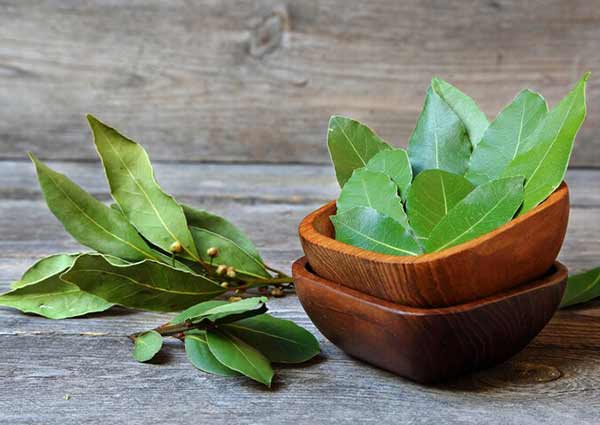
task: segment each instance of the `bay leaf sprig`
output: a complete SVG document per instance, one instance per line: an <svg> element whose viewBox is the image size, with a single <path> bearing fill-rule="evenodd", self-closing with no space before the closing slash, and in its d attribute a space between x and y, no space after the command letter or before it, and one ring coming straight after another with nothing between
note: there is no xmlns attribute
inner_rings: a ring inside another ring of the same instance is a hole
<svg viewBox="0 0 600 425"><path fill-rule="evenodd" d="M290 321L277 318L266 313L266 297L255 297L232 303L221 301L208 301L193 306L177 315L169 322L156 328L129 336L134 342L133 358L141 362L150 361L163 347L163 337L174 337L184 341L185 350L188 358L194 367L205 372L223 376L233 376L244 375L269 387L271 386L274 373L271 363L301 363L309 360L318 354L320 350L318 342L312 334Z"/></svg>
<svg viewBox="0 0 600 425"><path fill-rule="evenodd" d="M88 116L96 147L104 169L115 204L107 207L66 176L55 171L30 153L44 197L50 210L76 240L95 251L86 253L54 255L41 260L29 269L10 291L0 296L0 304L55 319L72 317L105 310L114 305L153 311L177 311L222 295L236 295L254 287L271 287L274 294L283 294L282 287L292 283L291 277L266 265L252 242L242 231L226 219L203 210L181 204L161 188L156 180L148 155L142 146L92 116Z"/></svg>
<svg viewBox="0 0 600 425"><path fill-rule="evenodd" d="M308 331L291 322L267 315L266 297L212 299L229 295L241 295L250 288L271 289L271 295L281 296L293 280L290 276L265 264L257 248L243 231L224 218L179 202L161 188L156 180L148 155L142 146L92 116L87 116L115 204L106 206L66 176L55 171L31 154L43 195L50 210L76 240L94 251L68 254L54 254L36 261L9 290L0 296L0 304L52 319L63 319L104 311L115 305L142 310L179 313L169 322L157 328L129 336L134 342L133 357L140 362L150 361L163 348L163 337L171 336L183 340L188 358L195 367L206 372L226 376L245 375L270 387L274 374L272 363L301 363L313 357L320 352L318 341ZM405 177L398 175L399 180L407 184ZM384 160L378 167L388 168Z"/></svg>
<svg viewBox="0 0 600 425"><path fill-rule="evenodd" d="M566 289L562 299L560 307L564 308L588 302L600 296L600 267L599 267L574 275L568 277Z"/></svg>
<svg viewBox="0 0 600 425"><path fill-rule="evenodd" d="M543 202L563 182L576 135L586 116L585 91L589 73L585 73L572 90L550 112L543 96L525 89L490 122L471 98L449 83L433 77L415 128L408 142L408 151L394 148L364 124L339 116L332 117L328 134L328 144L338 180L342 189L337 202L337 214L331 217L337 240L368 250L393 255L415 255L440 251L481 236L499 227Z"/></svg>

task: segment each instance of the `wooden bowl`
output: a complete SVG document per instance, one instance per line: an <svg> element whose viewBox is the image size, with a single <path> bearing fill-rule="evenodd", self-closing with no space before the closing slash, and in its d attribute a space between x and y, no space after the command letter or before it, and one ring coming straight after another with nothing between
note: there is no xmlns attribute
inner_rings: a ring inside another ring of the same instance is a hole
<svg viewBox="0 0 600 425"><path fill-rule="evenodd" d="M414 256L396 256L372 252L334 240L334 229L329 217L337 212L334 200L305 217L299 227L299 233L305 254L313 270L320 276L382 299L414 307L442 307L460 304L485 297L511 288L521 283L538 278L549 269L557 257L563 242L568 222L569 210L569 196L567 184L562 183L560 187L536 208L487 234L475 239L439 252Z"/></svg>
<svg viewBox="0 0 600 425"><path fill-rule="evenodd" d="M430 383L447 379L464 373L498 364L520 351L538 334L551 318L558 307L566 285L567 269L557 261L545 276L541 279L490 297L453 307L426 309L402 306L376 298L316 276L307 267L307 259L303 257L295 262L292 269L297 294L308 316L325 337L348 354L412 380L423 383Z"/></svg>

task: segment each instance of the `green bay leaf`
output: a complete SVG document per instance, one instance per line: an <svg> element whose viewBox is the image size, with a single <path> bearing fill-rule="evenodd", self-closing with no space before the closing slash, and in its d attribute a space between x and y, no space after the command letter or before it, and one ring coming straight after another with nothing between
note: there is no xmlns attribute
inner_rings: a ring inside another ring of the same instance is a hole
<svg viewBox="0 0 600 425"><path fill-rule="evenodd" d="M472 191L474 187L465 177L440 170L425 170L415 178L409 192L406 206L410 224L415 233L421 241L427 240L433 229L439 222L454 206Z"/></svg>
<svg viewBox="0 0 600 425"><path fill-rule="evenodd" d="M512 219L523 201L523 177L513 177L494 180L477 187L451 209L439 222L433 229L430 236L425 245L426 252L434 252L443 250L470 240L494 230Z"/></svg>
<svg viewBox="0 0 600 425"><path fill-rule="evenodd" d="M139 235L137 231L121 213L105 205L93 197L65 176L54 171L37 159L34 155L30 154L31 159L35 165L39 181L48 207L73 237L82 244L103 253L134 261L149 258L157 258L147 244Z"/></svg>
<svg viewBox="0 0 600 425"><path fill-rule="evenodd" d="M186 355L194 367L205 372L223 376L238 376L240 373L225 366L213 355L208 346L206 331L200 330L195 330L185 333L185 339L184 337Z"/></svg>
<svg viewBox="0 0 600 425"><path fill-rule="evenodd" d="M263 314L258 316L223 325L228 332L243 340L266 356L270 361L278 363L299 363L304 362L314 357L321 351L317 340L310 332L291 321L277 318L267 314Z"/></svg>
<svg viewBox="0 0 600 425"><path fill-rule="evenodd" d="M80 316L91 313L105 311L113 305L99 297L81 290L76 285L64 282L55 274L10 291L0 295L0 305L15 308L26 313L33 313L51 319L62 319Z"/></svg>
<svg viewBox="0 0 600 425"><path fill-rule="evenodd" d="M562 299L560 307L563 308L570 306L587 302L595 298L600 297L600 267L579 274L571 276L569 276L565 292Z"/></svg>
<svg viewBox="0 0 600 425"><path fill-rule="evenodd" d="M262 314L266 311L266 307L267 297L251 297L239 301L217 305L205 310L198 314L200 307L193 307L181 313L178 319L185 316L185 320L195 323L203 321L208 321L214 323L230 322L257 315ZM197 313L194 315L191 313Z"/></svg>
<svg viewBox="0 0 600 425"><path fill-rule="evenodd" d="M460 118L467 129L470 141L473 147L477 146L489 124L487 117L479 108L473 99L449 83L439 78L434 78L432 81L432 87L436 92L452 109Z"/></svg>
<svg viewBox="0 0 600 425"><path fill-rule="evenodd" d="M70 267L77 256L81 254L77 253L74 253L72 254L56 254L45 257L39 260L27 269L19 280L12 283L11 285L11 289L16 289L58 274Z"/></svg>
<svg viewBox="0 0 600 425"><path fill-rule="evenodd" d="M523 142L522 150L510 163L503 173L503 176L525 176L524 204L519 214L523 214L535 207L544 200L560 185L564 178L572 150L575 137L586 116L586 106L585 95L586 83L590 74L586 73L568 95L559 102L546 116L531 135Z"/></svg>
<svg viewBox="0 0 600 425"><path fill-rule="evenodd" d="M341 188L351 176L353 171L358 168L365 167L370 159L376 154L383 150L393 149L372 130L364 124L346 117L333 115L330 119L328 130L328 148L335 170L338 182Z"/></svg>
<svg viewBox="0 0 600 425"><path fill-rule="evenodd" d="M548 112L548 108L546 102L542 96L529 90L523 90L514 100L501 111L485 132L480 142L473 151L466 176L470 181L477 185L481 184L499 177L507 166L518 154L524 141L533 133Z"/></svg>
<svg viewBox="0 0 600 425"><path fill-rule="evenodd" d="M176 240L180 243L184 251L184 255L195 260L200 260L193 238L188 228L182 207L176 202L174 198L163 191L155 180L154 173L147 153L139 144L123 136L114 129L104 124L88 114L88 120L93 133L96 147L102 161L109 184L112 196L128 219L147 240L169 253L171 246Z"/></svg>
<svg viewBox="0 0 600 425"><path fill-rule="evenodd" d="M133 356L136 361L141 362L145 362L150 360L159 352L162 347L163 342L163 338L158 332L151 330L136 336L134 343Z"/></svg>
<svg viewBox="0 0 600 425"><path fill-rule="evenodd" d="M440 169L461 175L465 173L471 153L471 146L465 125L459 117L437 93L430 87L428 91L422 111L419 117L414 131L409 141L408 154L415 175L426 169Z"/></svg>
<svg viewBox="0 0 600 425"><path fill-rule="evenodd" d="M246 234L226 219L203 210L197 209L186 205L182 205L186 219L195 242L199 254L203 260L210 262L211 260L207 253L207 248L214 247L219 248L219 256L212 260L219 264L223 264L234 267L237 272L256 278L269 278L270 276L262 259L256 247Z"/></svg>
<svg viewBox="0 0 600 425"><path fill-rule="evenodd" d="M227 301L219 300L212 300L199 303L188 308L181 312L171 319L170 324L180 324L187 320L203 315L207 311L215 307L227 304L229 303Z"/></svg>
<svg viewBox="0 0 600 425"><path fill-rule="evenodd" d="M63 280L77 285L80 289L98 296L112 303L138 309L154 311L176 311L184 309L200 302L211 299L225 292L217 283L205 277L174 268L168 265L150 260L124 265L114 264L102 255L92 254L85 254L78 257L70 269L60 276Z"/></svg>
<svg viewBox="0 0 600 425"><path fill-rule="evenodd" d="M182 207L189 226L207 230L220 235L229 240L236 245L248 255L262 263L262 259L256 247L246 234L232 223L224 218L208 212L183 204Z"/></svg>
<svg viewBox="0 0 600 425"><path fill-rule="evenodd" d="M355 207L370 207L392 218L408 229L408 223L401 199L398 193L398 186L386 175L382 173L368 170L363 168L355 170L351 177L344 186L336 203L338 213L343 213Z"/></svg>
<svg viewBox="0 0 600 425"><path fill-rule="evenodd" d="M230 239L220 234L204 229L193 227L189 227L198 250L206 261L210 261L210 257L205 252L211 247L217 247L219 254L213 261L217 264L221 264L234 267L237 273L256 278L269 278L270 274L266 270L263 262L250 254Z"/></svg>
<svg viewBox="0 0 600 425"><path fill-rule="evenodd" d="M330 217L335 229L335 238L339 241L370 251L401 256L422 254L422 249L412 233L394 219L368 207L357 207Z"/></svg>
<svg viewBox="0 0 600 425"><path fill-rule="evenodd" d="M207 332L207 339L210 351L217 359L220 363L253 379L270 387L274 373L272 368L268 359L256 349L237 337L223 330L211 330Z"/></svg>
<svg viewBox="0 0 600 425"><path fill-rule="evenodd" d="M381 151L372 157L368 162L366 168L369 170L379 172L384 174L391 178L398 186L400 190L401 198L406 199L410 185L413 179L412 169L407 152L403 149L395 149L393 150L385 150Z"/></svg>

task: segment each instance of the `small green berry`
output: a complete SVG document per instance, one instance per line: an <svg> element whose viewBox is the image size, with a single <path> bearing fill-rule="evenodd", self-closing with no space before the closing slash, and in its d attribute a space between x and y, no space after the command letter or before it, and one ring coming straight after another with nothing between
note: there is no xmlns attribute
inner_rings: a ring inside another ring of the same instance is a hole
<svg viewBox="0 0 600 425"><path fill-rule="evenodd" d="M282 288L276 287L272 289L270 293L273 297L283 297L285 294Z"/></svg>
<svg viewBox="0 0 600 425"><path fill-rule="evenodd" d="M183 251L183 247L181 243L178 241L176 241L172 243L170 247L170 252L175 253L180 253Z"/></svg>
<svg viewBox="0 0 600 425"><path fill-rule="evenodd" d="M227 268L226 273L227 277L232 278L232 279L236 277L237 274L236 273L234 267L231 266Z"/></svg>

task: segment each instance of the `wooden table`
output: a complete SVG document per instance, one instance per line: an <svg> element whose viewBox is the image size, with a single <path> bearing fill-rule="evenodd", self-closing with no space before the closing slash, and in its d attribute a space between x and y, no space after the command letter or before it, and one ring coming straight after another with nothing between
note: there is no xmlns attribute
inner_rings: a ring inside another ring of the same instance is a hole
<svg viewBox="0 0 600 425"><path fill-rule="evenodd" d="M322 357L303 366L279 368L272 391L243 378L223 378L202 373L191 367L179 342L171 342L156 364L138 364L131 358L131 342L124 336L165 322L169 315L115 309L85 318L56 321L25 315L9 308L0 308L0 424L78 424L93 423L164 424L341 423L596 424L600 421L600 303L560 312L524 352L499 367L438 386L420 386L346 356L317 332L303 311L295 295L269 301L273 314L296 321L317 334L322 347ZM301 255L295 227L304 215L338 193L329 165L237 165L157 163L156 173L163 187L181 200L225 215L249 232L270 264L288 271L291 261ZM0 289L5 290L35 259L51 253L76 251L78 247L44 205L30 163L3 159L0 164ZM560 258L575 272L600 264L600 170L570 170L567 180L571 187L572 212L568 236ZM51 166L68 174L102 200L109 201L100 165L93 162L49 162Z"/></svg>

